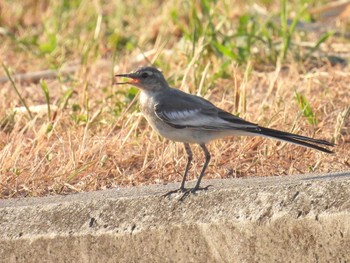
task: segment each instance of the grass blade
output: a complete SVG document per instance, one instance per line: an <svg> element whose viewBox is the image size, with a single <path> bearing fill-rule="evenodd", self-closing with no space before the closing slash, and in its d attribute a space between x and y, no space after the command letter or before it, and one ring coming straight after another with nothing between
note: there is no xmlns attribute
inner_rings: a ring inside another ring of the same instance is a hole
<svg viewBox="0 0 350 263"><path fill-rule="evenodd" d="M296 91L296 93L295 91L297 101L300 109L301 109L303 115L307 118L308 122L312 125L317 125L318 123L318 121L310 105L305 96L300 93Z"/></svg>
<svg viewBox="0 0 350 263"><path fill-rule="evenodd" d="M44 80L41 80L40 83L41 88L43 91L45 96L46 104L47 102L48 117L49 123L51 120L51 114L50 101L49 90L47 84Z"/></svg>
<svg viewBox="0 0 350 263"><path fill-rule="evenodd" d="M315 46L311 48L309 52L307 53L305 57L308 58L312 55L311 54L317 50L318 50L318 49L322 43L324 43L328 38L334 34L333 32L328 32L324 34L319 38L319 39L315 45Z"/></svg>
<svg viewBox="0 0 350 263"><path fill-rule="evenodd" d="M295 30L300 18L307 8L309 6L306 4L297 12L289 27L288 28L287 9L287 5L288 1L284 0L283 0L281 9L282 9L280 17L281 19L282 30L281 34L283 39L283 46L281 54L282 59L284 60L290 47L292 36L294 34Z"/></svg>
<svg viewBox="0 0 350 263"><path fill-rule="evenodd" d="M21 95L17 88L15 83L8 69L4 63L2 63L2 66L5 71L5 72L7 76L10 81L13 88L17 94L20 100L26 109L28 113L30 119L32 120L33 118L33 116L29 108L24 99Z"/></svg>

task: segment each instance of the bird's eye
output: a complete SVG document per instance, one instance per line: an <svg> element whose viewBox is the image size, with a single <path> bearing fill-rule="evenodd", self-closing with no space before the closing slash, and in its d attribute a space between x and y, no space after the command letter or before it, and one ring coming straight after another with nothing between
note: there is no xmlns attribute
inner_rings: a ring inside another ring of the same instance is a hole
<svg viewBox="0 0 350 263"><path fill-rule="evenodd" d="M150 75L146 72L145 72L141 74L141 77L145 79L146 78Z"/></svg>

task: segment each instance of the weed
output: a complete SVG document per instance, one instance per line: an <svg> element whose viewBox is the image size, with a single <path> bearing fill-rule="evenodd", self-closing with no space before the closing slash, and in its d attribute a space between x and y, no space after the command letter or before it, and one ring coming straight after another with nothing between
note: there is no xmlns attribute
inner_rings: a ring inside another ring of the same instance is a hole
<svg viewBox="0 0 350 263"><path fill-rule="evenodd" d="M229 138L211 143L212 161L205 178L221 178L243 176L332 171L348 169L347 151L350 133L348 126L349 86L350 76L347 71L326 64L321 69L314 67L306 74L301 69L310 67L310 60L319 58L314 54L331 51L330 42L347 47L345 39L339 40L336 33L306 34L300 31L299 22L310 22L306 1L276 2L266 0L258 2L196 0L192 1L97 1L66 0L62 1L46 1L48 5L40 6L38 1L0 1L0 9L7 10L1 17L1 41L0 52L5 76L0 79L0 197L29 196L87 191L116 187L168 182L180 179L180 171L184 170L185 161L182 147L161 138L154 133L137 108L138 89L131 86L122 88L113 86L114 74L128 72L141 65L153 64L162 69L170 84L185 91L205 97L221 108L253 122L270 127L328 140L334 137L338 144L336 155L328 156L302 148L259 138ZM79 63L79 67L73 74L44 79L39 82L19 81L9 68L20 74L60 68ZM195 179L203 160L199 149L193 147L195 158L188 179ZM252 4L262 4L267 10L266 15L258 15L252 12ZM311 43L306 49L300 44L302 40ZM44 114L33 111L38 105ZM297 10L291 19L292 10ZM20 106L22 111L14 111Z"/></svg>
<svg viewBox="0 0 350 263"><path fill-rule="evenodd" d="M33 119L33 116L25 100L22 96L17 87L12 77L11 76L10 72L6 65L3 63L2 62L2 66L7 76L11 83L12 88L14 89L17 95L22 103L26 109L29 117L31 119Z"/></svg>
<svg viewBox="0 0 350 263"><path fill-rule="evenodd" d="M47 106L48 117L48 121L49 123L52 119L51 114L50 99L50 95L48 86L46 82L44 81L46 80L41 80L40 82L40 86L42 90L44 93L45 98Z"/></svg>
<svg viewBox="0 0 350 263"><path fill-rule="evenodd" d="M303 114L311 125L317 125L318 123L318 121L308 101L305 96L300 93L296 91L295 90L296 99L298 103L300 109Z"/></svg>

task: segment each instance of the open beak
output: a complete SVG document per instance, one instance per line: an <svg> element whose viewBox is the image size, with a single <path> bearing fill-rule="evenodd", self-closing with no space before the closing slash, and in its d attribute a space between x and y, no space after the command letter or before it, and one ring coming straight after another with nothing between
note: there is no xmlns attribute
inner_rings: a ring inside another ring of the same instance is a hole
<svg viewBox="0 0 350 263"><path fill-rule="evenodd" d="M139 83L139 79L137 75L134 73L130 73L128 74L116 74L115 77L120 77L129 78L130 80L131 81L123 82L115 82L113 83L119 85L124 84L135 84Z"/></svg>

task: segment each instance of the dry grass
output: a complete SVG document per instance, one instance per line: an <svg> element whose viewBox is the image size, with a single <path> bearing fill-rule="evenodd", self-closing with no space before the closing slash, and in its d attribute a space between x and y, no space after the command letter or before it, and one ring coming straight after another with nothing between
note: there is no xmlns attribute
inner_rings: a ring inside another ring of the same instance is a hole
<svg viewBox="0 0 350 263"><path fill-rule="evenodd" d="M205 178L219 178L295 174L300 173L348 170L350 165L349 145L350 139L349 115L350 95L350 75L348 67L330 64L319 57L312 61L295 61L290 54L280 69L252 55L245 64L226 59L208 50L205 36L194 42L185 38L182 27L190 28L191 22L186 6L180 1L145 1L142 6L136 1L123 1L102 5L97 1L73 1L77 6L62 7L59 1L43 1L38 4L27 1L19 1L14 4L5 1L0 3L0 10L9 10L2 13L0 25L10 33L1 33L0 56L7 67L11 68L13 73L32 72L74 64L79 64L75 73L45 80L50 91L51 117L45 111L33 112L32 120L26 111L13 114L15 108L23 106L10 82L0 83L0 198L62 194L125 186L161 183L180 181L186 160L182 146L161 138L153 132L141 115L133 98L134 90L129 87L113 87L113 72L127 72L139 65L148 63L143 59L143 53L160 66L172 85L193 93L199 93L220 107L261 125L336 142L335 154L327 155L316 151L261 138L229 138L211 143L208 147L213 155ZM29 106L48 105L39 82L16 82L16 86ZM226 28L233 28L238 22L238 14L249 8L241 3L227 11L223 11L225 3L218 3L213 11L221 12ZM295 96L295 90L306 97L319 122L311 126L301 112ZM195 179L202 165L203 157L200 149L195 149L195 157L189 179ZM330 43L348 45L345 40L334 37L327 42L326 51L332 52ZM172 11L182 7L184 11L179 17L179 22L170 19ZM224 62L226 75L216 77ZM317 41L317 36L310 35L308 41ZM56 46L52 42L52 34L56 34ZM271 4L268 10L277 10L276 5Z"/></svg>

